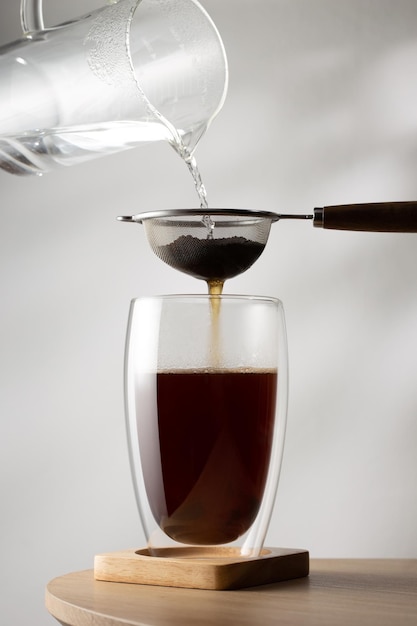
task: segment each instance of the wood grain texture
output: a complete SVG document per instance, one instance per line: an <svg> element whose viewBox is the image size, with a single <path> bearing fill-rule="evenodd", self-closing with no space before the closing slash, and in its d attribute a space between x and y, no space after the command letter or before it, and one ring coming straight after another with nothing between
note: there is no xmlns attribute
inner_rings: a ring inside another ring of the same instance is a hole
<svg viewBox="0 0 417 626"><path fill-rule="evenodd" d="M322 223L320 224L323 228L332 229L358 231L417 233L417 202L385 202L381 203L351 204L331 206L327 206L322 209Z"/></svg>
<svg viewBox="0 0 417 626"><path fill-rule="evenodd" d="M96 580L198 589L222 590L243 588L307 576L309 572L309 553L304 550L279 549L275 548L265 549L260 557L247 559L239 556L239 549L227 548L175 548L166 550L158 557L150 556L146 549L137 551L131 550L96 555L94 565L94 575Z"/></svg>
<svg viewBox="0 0 417 626"><path fill-rule="evenodd" d="M309 577L237 591L210 591L96 581L92 570L69 574L55 579L48 584L46 592L46 605L50 613L61 623L73 626L210 626L218 624L222 626L411 626L417 625L417 560L389 560L377 559L367 560L311 559Z"/></svg>

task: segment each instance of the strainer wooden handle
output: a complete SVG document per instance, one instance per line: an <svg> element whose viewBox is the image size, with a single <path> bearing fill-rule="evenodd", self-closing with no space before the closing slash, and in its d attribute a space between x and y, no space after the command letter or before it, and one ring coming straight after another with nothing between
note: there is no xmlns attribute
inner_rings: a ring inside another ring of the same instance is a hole
<svg viewBox="0 0 417 626"><path fill-rule="evenodd" d="M410 201L408 202L390 202L349 204L329 206L314 209L313 226L322 228L355 231L386 232L394 232L413 233L417 232L417 202Z"/></svg>

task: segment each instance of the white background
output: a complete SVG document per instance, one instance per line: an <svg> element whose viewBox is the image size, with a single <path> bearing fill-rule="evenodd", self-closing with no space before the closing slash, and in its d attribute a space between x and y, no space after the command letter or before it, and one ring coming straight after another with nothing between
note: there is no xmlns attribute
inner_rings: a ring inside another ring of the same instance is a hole
<svg viewBox="0 0 417 626"><path fill-rule="evenodd" d="M117 223L116 216L152 209L195 206L196 196L186 167L168 145L158 143L39 177L15 177L0 171L0 314L1 612L4 623L43 625L55 623L42 606L46 581L65 572L93 567L94 553L138 546L144 543L131 486L124 426L122 369L127 312L132 297L163 293L205 292L205 285L165 267L149 250L141 227ZM285 456L276 506L267 539L269 545L309 548L312 557L417 557L416 451L417 445L417 235L332 232L312 228L311 222L280 222L274 225L265 253L250 271L227 284L226 292L280 296L286 309L290 356L290 407ZM222 34L230 62L230 90L225 106L196 151L211 206L248 207L281 212L309 212L316 206L351 202L417 200L417 3L413 0L207 0L203 2ZM5 43L20 36L18 0L0 6L0 43ZM83 13L100 2L45 2L49 24Z"/></svg>

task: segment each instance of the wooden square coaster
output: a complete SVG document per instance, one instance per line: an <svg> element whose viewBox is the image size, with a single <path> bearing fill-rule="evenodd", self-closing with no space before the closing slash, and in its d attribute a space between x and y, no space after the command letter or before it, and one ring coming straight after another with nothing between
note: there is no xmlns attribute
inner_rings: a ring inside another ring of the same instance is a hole
<svg viewBox="0 0 417 626"><path fill-rule="evenodd" d="M247 558L240 556L239 549L229 548L170 548L159 550L158 556L150 556L148 549L119 551L95 556L94 567L95 580L175 587L217 590L237 589L304 577L309 574L309 551L294 549L264 548L259 557Z"/></svg>

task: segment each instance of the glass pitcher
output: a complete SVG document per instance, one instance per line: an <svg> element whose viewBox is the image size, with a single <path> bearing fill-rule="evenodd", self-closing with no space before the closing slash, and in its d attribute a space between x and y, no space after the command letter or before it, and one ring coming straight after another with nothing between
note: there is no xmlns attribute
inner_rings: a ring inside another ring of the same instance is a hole
<svg viewBox="0 0 417 626"><path fill-rule="evenodd" d="M220 36L212 20L197 0L119 0L77 19L52 28L44 28L41 0L21 0L21 21L25 37L0 49L0 167L13 174L42 174L62 165L71 165L136 146L143 143L164 140L170 142L183 157L191 155L201 137L223 104L226 95L228 75L226 55Z"/></svg>

